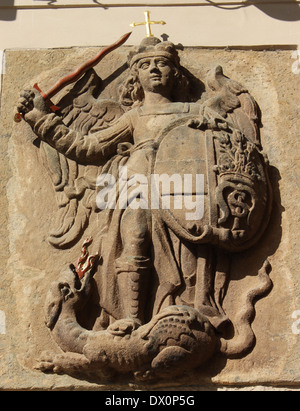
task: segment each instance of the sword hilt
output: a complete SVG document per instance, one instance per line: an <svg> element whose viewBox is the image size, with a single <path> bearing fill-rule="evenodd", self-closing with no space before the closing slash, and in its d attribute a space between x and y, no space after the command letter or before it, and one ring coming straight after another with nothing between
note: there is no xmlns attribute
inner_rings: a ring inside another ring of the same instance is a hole
<svg viewBox="0 0 300 411"><path fill-rule="evenodd" d="M48 102L51 110L54 112L58 111L59 109L60 108L55 105L54 105L52 101L49 99L48 95L41 90L37 83L33 86L39 93L40 93L44 100ZM23 113L18 113L20 112L16 113L14 117L14 121L17 123L21 122L24 116Z"/></svg>

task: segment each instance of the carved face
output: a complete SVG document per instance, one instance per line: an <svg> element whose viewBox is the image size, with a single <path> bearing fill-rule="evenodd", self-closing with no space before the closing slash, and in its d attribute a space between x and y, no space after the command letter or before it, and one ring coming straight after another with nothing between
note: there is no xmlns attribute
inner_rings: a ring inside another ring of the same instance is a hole
<svg viewBox="0 0 300 411"><path fill-rule="evenodd" d="M145 93L150 92L154 92L166 95L171 93L174 84L175 76L175 69L171 61L164 57L151 57L142 59L137 63L138 75L140 82Z"/></svg>

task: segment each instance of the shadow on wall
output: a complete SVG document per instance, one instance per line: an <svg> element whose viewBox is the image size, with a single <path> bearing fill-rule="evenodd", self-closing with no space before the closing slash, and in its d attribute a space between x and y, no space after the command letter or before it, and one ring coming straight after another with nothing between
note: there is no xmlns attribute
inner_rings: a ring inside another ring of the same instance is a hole
<svg viewBox="0 0 300 411"><path fill-rule="evenodd" d="M0 20L7 21L11 21L16 20L17 16L17 8L13 8L14 6L14 1L16 0L0 0ZM58 0L40 0L38 1L43 1L49 5L55 4ZM32 0L33 2L36 0Z"/></svg>
<svg viewBox="0 0 300 411"><path fill-rule="evenodd" d="M299 0L289 0L289 3L287 5L270 3L270 0L258 0L260 4L253 4L253 0L245 0L243 4L233 5L219 5L220 1L216 0L205 0L210 4L218 8L226 10L234 10L246 7L255 7L257 8L272 18L284 21L300 21L300 7ZM11 21L16 19L17 13L17 9L13 9L14 4L14 0L0 0L0 7L8 7L6 8L0 8L0 20ZM43 1L49 5L55 4L58 0L38 0ZM102 7L104 6L97 0L91 0L96 4ZM242 1L240 0L235 0L237 3ZM109 8L108 6L103 8Z"/></svg>
<svg viewBox="0 0 300 411"><path fill-rule="evenodd" d="M289 0L289 4L271 4L269 0L259 0L259 4L253 4L253 0L245 0L244 4L240 4L236 6L232 5L219 5L217 1L209 0L205 0L209 3L219 8L226 10L233 10L242 8L247 7L255 7L257 8L269 16L275 19L285 21L300 21L300 7L299 0Z"/></svg>
<svg viewBox="0 0 300 411"><path fill-rule="evenodd" d="M7 7L7 10L6 8L2 9L1 7L0 12L0 22L1 20L8 21L12 21L16 19L17 13L17 9L13 9L12 7L14 6L14 0L0 0L0 6L3 7Z"/></svg>

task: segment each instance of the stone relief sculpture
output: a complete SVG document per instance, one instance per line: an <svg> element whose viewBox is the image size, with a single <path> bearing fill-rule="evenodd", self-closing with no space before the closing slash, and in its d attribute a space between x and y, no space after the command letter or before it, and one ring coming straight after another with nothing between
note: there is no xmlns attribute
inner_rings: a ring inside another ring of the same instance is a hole
<svg viewBox="0 0 300 411"><path fill-rule="evenodd" d="M267 260L258 275L260 285L250 290L234 324L226 313L223 304L230 279L230 266L235 254L253 247L262 236L268 224L271 211L272 195L268 174L268 161L262 150L259 129L259 109L253 98L243 86L225 76L220 66L210 72L205 82L211 96L205 100L194 94L192 74L181 66L178 50L172 43L149 37L128 55L128 78L120 88L120 101L101 99L102 81L93 69L89 70L58 103L60 109L54 113L35 89L24 91L17 109L40 140L44 163L52 179L58 202L56 226L49 234L49 244L62 250L78 246L84 237L86 226L92 228L93 234L83 244L77 265L70 265L51 286L45 304L46 324L62 353L44 353L39 360L39 370L59 373L108 375L131 372L139 380L176 376L187 370L201 367L219 351L226 356L245 356L255 343L255 336L251 327L255 301L271 290L270 265ZM233 326L234 335L227 339L226 328Z"/></svg>

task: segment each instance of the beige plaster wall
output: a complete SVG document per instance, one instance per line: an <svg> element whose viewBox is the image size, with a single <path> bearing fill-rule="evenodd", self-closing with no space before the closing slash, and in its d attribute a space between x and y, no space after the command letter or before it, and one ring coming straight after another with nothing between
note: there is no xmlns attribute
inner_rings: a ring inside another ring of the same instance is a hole
<svg viewBox="0 0 300 411"><path fill-rule="evenodd" d="M152 0L148 1L134 0L127 2L119 0L110 0L105 3L97 4L92 0L57 0L51 4L51 2L27 0L0 0L0 49L15 48L36 48L82 46L96 46L110 43L124 33L130 30L128 25L133 21L143 21L143 10L149 9L154 20L166 20L167 26L158 26L153 29L157 36L166 33L174 43L181 43L187 46L247 46L273 44L279 45L296 44L300 43L300 5L298 0L256 0L250 4L248 0L222 0L217 1L203 0L174 1ZM137 44L145 32L143 28L136 28L128 44Z"/></svg>

